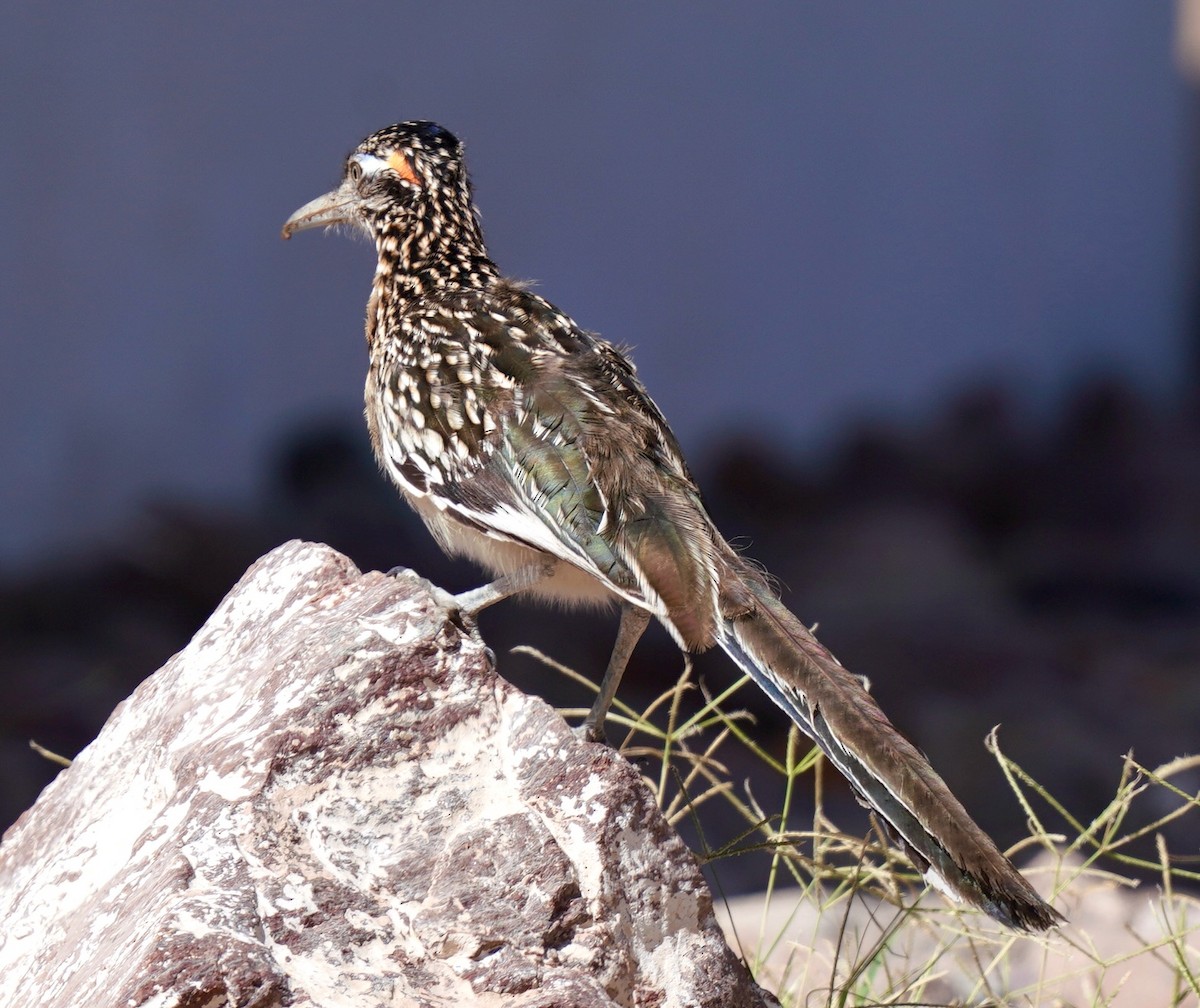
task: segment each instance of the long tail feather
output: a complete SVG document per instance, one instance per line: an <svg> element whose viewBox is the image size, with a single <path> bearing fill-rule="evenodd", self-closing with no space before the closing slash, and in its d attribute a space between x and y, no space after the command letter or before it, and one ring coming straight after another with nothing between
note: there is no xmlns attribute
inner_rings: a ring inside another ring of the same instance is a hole
<svg viewBox="0 0 1200 1008"><path fill-rule="evenodd" d="M1024 930L1044 930L1062 921L1061 915L1045 903L972 819L922 754L894 728L857 677L849 673L775 597L761 578L749 571L740 581L754 599L747 612L725 618L717 631L717 642L754 681L813 740L862 797L889 825L930 884L950 897L974 905L1005 925Z"/></svg>

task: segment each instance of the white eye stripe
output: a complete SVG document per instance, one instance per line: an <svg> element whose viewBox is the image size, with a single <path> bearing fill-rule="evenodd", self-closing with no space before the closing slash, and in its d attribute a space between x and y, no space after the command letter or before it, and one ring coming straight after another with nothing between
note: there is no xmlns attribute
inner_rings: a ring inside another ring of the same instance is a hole
<svg viewBox="0 0 1200 1008"><path fill-rule="evenodd" d="M353 155L353 160L357 162L361 167L365 175L373 175L377 173L381 170L388 167L388 162L373 155L362 153Z"/></svg>

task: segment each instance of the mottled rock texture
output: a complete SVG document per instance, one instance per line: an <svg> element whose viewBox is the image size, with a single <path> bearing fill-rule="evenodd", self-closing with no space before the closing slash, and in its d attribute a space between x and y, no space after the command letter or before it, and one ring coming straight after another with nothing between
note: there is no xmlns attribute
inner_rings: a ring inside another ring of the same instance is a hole
<svg viewBox="0 0 1200 1008"><path fill-rule="evenodd" d="M188 646L118 708L100 735L4 836L0 856L0 1005L43 1006L466 1006L746 1006L770 1003L725 944L712 914L711 898L691 856L660 816L635 770L606 747L578 741L552 709L497 679L485 645L439 593L415 577L359 573L347 559L326 547L292 541L256 562Z"/></svg>

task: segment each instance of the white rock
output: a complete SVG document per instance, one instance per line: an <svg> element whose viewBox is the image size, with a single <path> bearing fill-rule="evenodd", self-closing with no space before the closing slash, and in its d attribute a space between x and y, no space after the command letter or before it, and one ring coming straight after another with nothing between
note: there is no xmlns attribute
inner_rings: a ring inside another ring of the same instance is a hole
<svg viewBox="0 0 1200 1008"><path fill-rule="evenodd" d="M3 837L0 858L0 1005L26 1008L236 1006L570 1005L755 1006L771 1003L725 944L712 914L711 896L689 852L660 816L634 769L607 748L578 740L551 709L497 678L483 643L417 579L361 573L329 548L292 542L256 562L188 646L120 705L101 734Z"/></svg>

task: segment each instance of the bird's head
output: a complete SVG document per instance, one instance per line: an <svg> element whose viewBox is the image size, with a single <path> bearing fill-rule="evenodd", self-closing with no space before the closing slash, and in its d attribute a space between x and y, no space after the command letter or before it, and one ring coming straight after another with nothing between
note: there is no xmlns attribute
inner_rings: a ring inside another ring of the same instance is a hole
<svg viewBox="0 0 1200 1008"><path fill-rule="evenodd" d="M445 128L428 121L409 121L384 128L362 141L346 159L342 181L336 189L304 205L285 222L282 233L284 239L301 230L343 224L361 229L378 241L387 233L418 237L425 231L434 239L448 231L475 231L476 227L460 142Z"/></svg>

